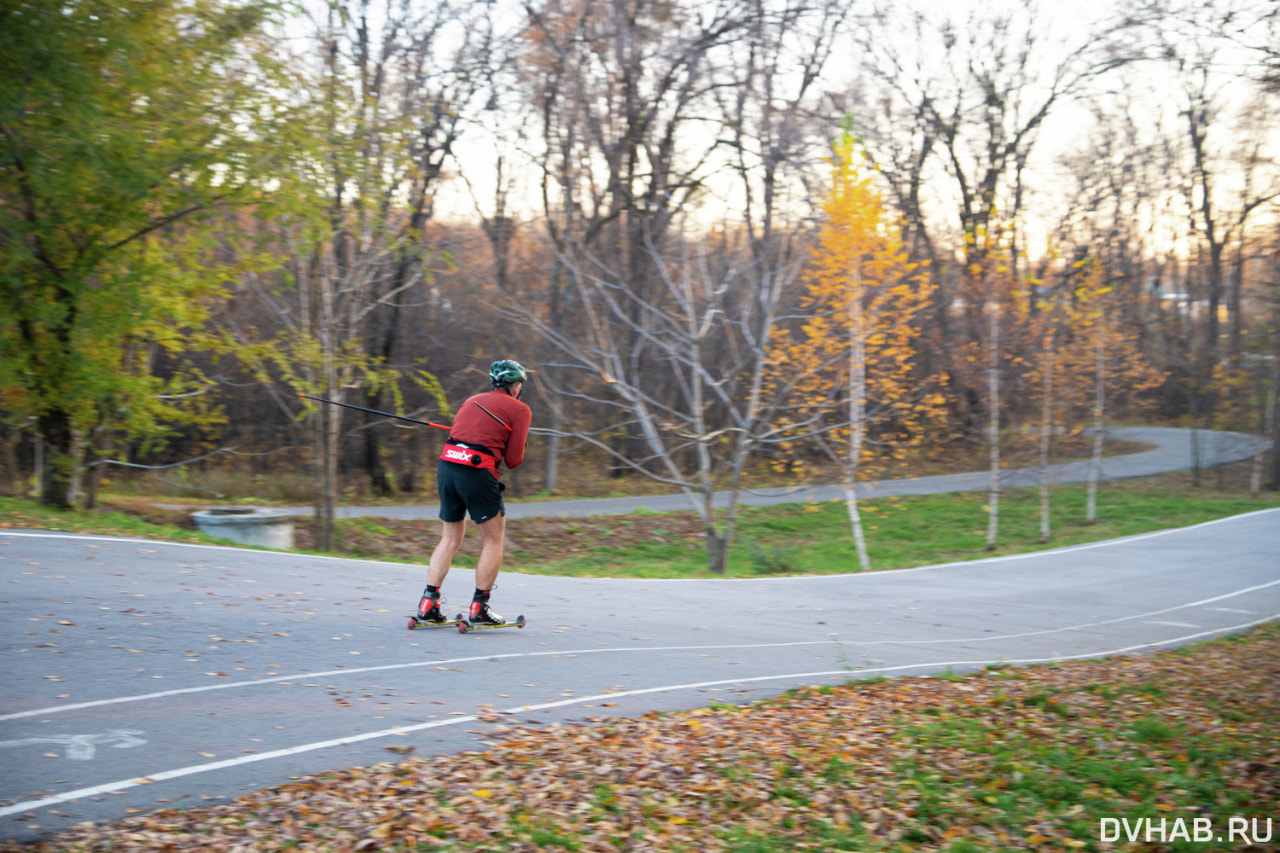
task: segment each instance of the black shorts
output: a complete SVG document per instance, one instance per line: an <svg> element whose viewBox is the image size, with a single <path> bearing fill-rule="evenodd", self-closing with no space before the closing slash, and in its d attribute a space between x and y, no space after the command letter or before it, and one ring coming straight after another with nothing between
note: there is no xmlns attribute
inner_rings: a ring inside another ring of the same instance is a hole
<svg viewBox="0 0 1280 853"><path fill-rule="evenodd" d="M468 512L474 523L479 524L505 513L502 494L506 486L485 470L443 460L438 461L438 490L440 502L439 518L446 522L461 522Z"/></svg>

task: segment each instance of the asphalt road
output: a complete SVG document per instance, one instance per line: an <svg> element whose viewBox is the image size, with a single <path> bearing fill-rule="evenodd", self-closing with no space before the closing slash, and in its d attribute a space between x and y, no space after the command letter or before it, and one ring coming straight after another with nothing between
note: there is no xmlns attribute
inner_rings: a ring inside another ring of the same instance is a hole
<svg viewBox="0 0 1280 853"><path fill-rule="evenodd" d="M1250 459L1261 441L1253 435L1233 432L1213 432L1151 427L1114 427L1107 430L1109 436L1119 440L1151 444L1151 450L1102 459L1100 476L1103 481L1135 478L1191 468L1193 442L1198 443L1202 468ZM680 494L653 496L533 502L507 498L508 518L543 517L572 517L632 513L641 508L661 512L693 509L689 499ZM859 497L869 498L988 490L990 481L989 471L895 480L859 482ZM756 506L841 499L845 496L842 484L787 487L744 491L740 502ZM438 505L352 507L338 508L337 517L375 516L402 519L438 518ZM1047 468L1051 483L1086 482L1090 465L1088 461L1053 464ZM1039 485L1042 474L1038 467L1001 471L1001 486L1009 488ZM301 516L312 515L312 507L290 507L288 511ZM717 493L717 506L728 506L728 492Z"/></svg>
<svg viewBox="0 0 1280 853"><path fill-rule="evenodd" d="M713 701L751 701L802 684L834 683L860 677L970 671L994 663L1027 663L1150 651L1233 632L1280 616L1280 509L1187 528L1029 555L890 572L781 579L636 581L503 575L493 599L496 610L527 615L529 627L460 635L451 629L404 630L423 583L423 567L247 550L30 531L0 531L0 559L5 585L0 621L6 687L0 708L0 837L27 839L85 820L105 820L175 804L196 808L327 769L398 760L386 747L413 746L419 755L449 755L482 743L493 720L538 723L701 707ZM455 568L444 590L459 611L469 598L473 573Z"/></svg>

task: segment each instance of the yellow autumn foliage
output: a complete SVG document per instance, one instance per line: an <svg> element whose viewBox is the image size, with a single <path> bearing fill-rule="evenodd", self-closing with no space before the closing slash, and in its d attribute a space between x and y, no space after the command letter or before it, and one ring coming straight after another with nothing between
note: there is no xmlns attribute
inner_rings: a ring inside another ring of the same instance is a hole
<svg viewBox="0 0 1280 853"><path fill-rule="evenodd" d="M926 267L908 260L900 219L889 214L871 179L856 168L854 140L847 137L834 147L830 185L822 208L825 215L804 281L805 291L800 303L807 316L801 325L778 336L771 357L770 387L782 393L789 389L793 405L786 409L786 424L795 438L784 446L790 451L779 465L794 470L804 468L804 458L821 459L804 436L821 424L827 445L844 446L857 418L883 449L885 440L898 447L918 440L921 421L937 409L941 396L925 392L914 362L920 330L917 321L931 298L932 287ZM860 464L872 461L871 443L863 443ZM855 414L851 416L850 396L860 396Z"/></svg>

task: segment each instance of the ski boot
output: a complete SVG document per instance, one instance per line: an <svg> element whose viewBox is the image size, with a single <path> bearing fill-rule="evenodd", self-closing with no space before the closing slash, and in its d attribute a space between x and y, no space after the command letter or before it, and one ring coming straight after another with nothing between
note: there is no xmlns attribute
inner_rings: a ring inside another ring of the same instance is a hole
<svg viewBox="0 0 1280 853"><path fill-rule="evenodd" d="M433 594L424 593L420 601L417 614L409 616L408 629L413 630L419 626L428 627L441 627L454 625L461 621L461 614L451 620L446 618L440 608L441 597L438 591Z"/></svg>
<svg viewBox="0 0 1280 853"><path fill-rule="evenodd" d="M473 601L470 608L469 621L473 626L488 625L502 625L506 624L506 620L500 615L490 609L488 601Z"/></svg>
<svg viewBox="0 0 1280 853"><path fill-rule="evenodd" d="M463 634L469 631L511 627L524 628L526 621L524 615L518 616L514 621L509 621L500 615L491 610L487 600L473 600L468 620L460 620L457 625L458 631Z"/></svg>

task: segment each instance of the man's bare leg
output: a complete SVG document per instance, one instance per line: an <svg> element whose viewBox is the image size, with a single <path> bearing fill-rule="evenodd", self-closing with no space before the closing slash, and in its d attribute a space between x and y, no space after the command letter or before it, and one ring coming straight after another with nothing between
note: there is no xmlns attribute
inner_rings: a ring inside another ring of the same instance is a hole
<svg viewBox="0 0 1280 853"><path fill-rule="evenodd" d="M457 551L462 543L466 530L466 519L458 522L443 522L443 527L441 539L434 550L430 559L427 584L439 588L445 580Z"/></svg>
<svg viewBox="0 0 1280 853"><path fill-rule="evenodd" d="M494 587L502 563L505 527L505 516L500 514L476 526L481 535L482 545L476 571L476 589L490 591Z"/></svg>

